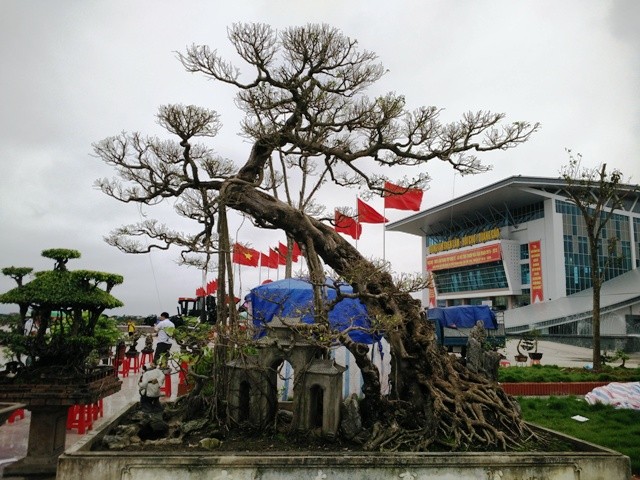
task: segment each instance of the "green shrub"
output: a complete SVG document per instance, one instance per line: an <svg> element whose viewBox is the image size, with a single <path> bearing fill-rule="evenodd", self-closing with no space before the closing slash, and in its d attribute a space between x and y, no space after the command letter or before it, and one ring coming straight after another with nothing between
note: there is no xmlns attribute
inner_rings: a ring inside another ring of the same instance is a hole
<svg viewBox="0 0 640 480"><path fill-rule="evenodd" d="M498 381L502 383L545 382L581 382L604 381L617 381L621 382L640 381L640 368L603 367L602 372L595 372L581 368L560 367L553 365L534 365L529 367L516 367L500 368L498 374Z"/></svg>

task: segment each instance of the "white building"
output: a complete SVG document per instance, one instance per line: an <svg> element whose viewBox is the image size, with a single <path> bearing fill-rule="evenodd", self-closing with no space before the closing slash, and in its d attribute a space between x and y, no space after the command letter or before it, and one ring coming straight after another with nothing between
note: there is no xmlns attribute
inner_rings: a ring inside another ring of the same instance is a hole
<svg viewBox="0 0 640 480"><path fill-rule="evenodd" d="M422 236L422 267L425 275L433 274L435 290L423 292L423 305L452 305L489 303L495 308L505 310L506 333L517 334L536 328L547 334L575 338L573 343L587 344L591 334L591 288L588 242L583 218L577 207L568 200L567 184L563 179L514 176L388 225L386 229ZM640 331L640 193L635 186L627 186L623 209L616 211L604 230L600 262L605 278L601 298L602 325L601 332L605 348L632 348L640 351L640 334L635 347L629 345ZM615 237L617 241L616 252L611 258L607 251L608 240Z"/></svg>

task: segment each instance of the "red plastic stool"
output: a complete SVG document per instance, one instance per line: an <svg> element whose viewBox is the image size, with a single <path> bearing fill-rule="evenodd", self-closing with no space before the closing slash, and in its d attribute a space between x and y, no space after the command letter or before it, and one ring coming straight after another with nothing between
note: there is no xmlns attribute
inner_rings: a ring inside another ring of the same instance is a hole
<svg viewBox="0 0 640 480"><path fill-rule="evenodd" d="M163 394L167 397L171 397L172 392L171 381L171 374L169 373L165 373L165 380L164 384L160 389Z"/></svg>
<svg viewBox="0 0 640 480"><path fill-rule="evenodd" d="M66 427L68 429L77 429L78 434L83 434L88 430L92 429L93 425L93 419L92 406L81 404L79 405L74 405L69 408Z"/></svg>
<svg viewBox="0 0 640 480"><path fill-rule="evenodd" d="M9 417L7 421L9 423L14 423L16 420L25 418L25 410L22 408L18 409L16 409Z"/></svg>
<svg viewBox="0 0 640 480"><path fill-rule="evenodd" d="M139 373L140 369L140 355L141 354L137 353L134 355L126 355L124 360L128 365L127 371L131 371L134 373Z"/></svg>
<svg viewBox="0 0 640 480"><path fill-rule="evenodd" d="M130 364L129 359L126 357L116 362L115 367L116 372L124 377L128 377L130 368Z"/></svg>
<svg viewBox="0 0 640 480"><path fill-rule="evenodd" d="M92 420L95 421L99 418L103 418L104 416L104 410L103 399L99 399L98 401L92 404L91 405L91 412Z"/></svg>
<svg viewBox="0 0 640 480"><path fill-rule="evenodd" d="M182 385L186 384L186 378L189 366L188 362L184 361L182 361L180 366L179 375L179 384Z"/></svg>
<svg viewBox="0 0 640 480"><path fill-rule="evenodd" d="M141 356L139 365L142 367L148 363L151 363L153 360L153 351L149 352L142 351L142 355Z"/></svg>

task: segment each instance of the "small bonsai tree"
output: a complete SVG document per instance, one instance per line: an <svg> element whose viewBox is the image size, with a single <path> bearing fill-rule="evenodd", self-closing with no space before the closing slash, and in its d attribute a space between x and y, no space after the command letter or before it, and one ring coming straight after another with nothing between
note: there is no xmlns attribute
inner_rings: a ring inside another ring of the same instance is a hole
<svg viewBox="0 0 640 480"><path fill-rule="evenodd" d="M123 282L123 277L115 274L85 270L71 271L67 269L67 261L80 257L80 251L65 249L49 249L43 251L42 256L55 260L53 270L36 272L32 280L25 283L25 277L33 271L28 268L9 267L2 270L3 274L10 276L18 283L17 287L0 295L0 303L20 305L20 324L9 330L0 332L0 346L7 348L20 363L22 354L31 359L30 369L52 367L58 370L62 366L81 371L89 354L114 336L104 331L104 325L99 325L103 312L107 309L122 306L122 302L110 294L111 288ZM29 307L33 317L39 324L33 335L24 335L24 325Z"/></svg>

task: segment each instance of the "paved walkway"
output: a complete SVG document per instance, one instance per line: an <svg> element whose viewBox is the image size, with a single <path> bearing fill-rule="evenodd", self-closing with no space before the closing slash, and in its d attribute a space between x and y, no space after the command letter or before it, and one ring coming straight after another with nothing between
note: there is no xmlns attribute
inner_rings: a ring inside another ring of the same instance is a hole
<svg viewBox="0 0 640 480"><path fill-rule="evenodd" d="M30 417L30 413L26 411L25 419L16 421L12 424L6 423L0 427L0 473L3 467L26 455ZM555 365L569 367L583 367L591 363L591 350L584 348L565 345L540 340L538 350L543 352L542 364ZM139 374L132 374L122 379L123 383L121 391L104 399L104 417L94 423L94 429L108 421L126 405L139 400L137 385ZM516 353L517 340L509 340L504 351L508 361L515 365L514 357ZM66 440L67 448L80 440L83 436L68 430ZM628 367L640 367L640 353L634 353L627 363ZM172 375L172 396L169 400L175 399L178 380L177 375Z"/></svg>

